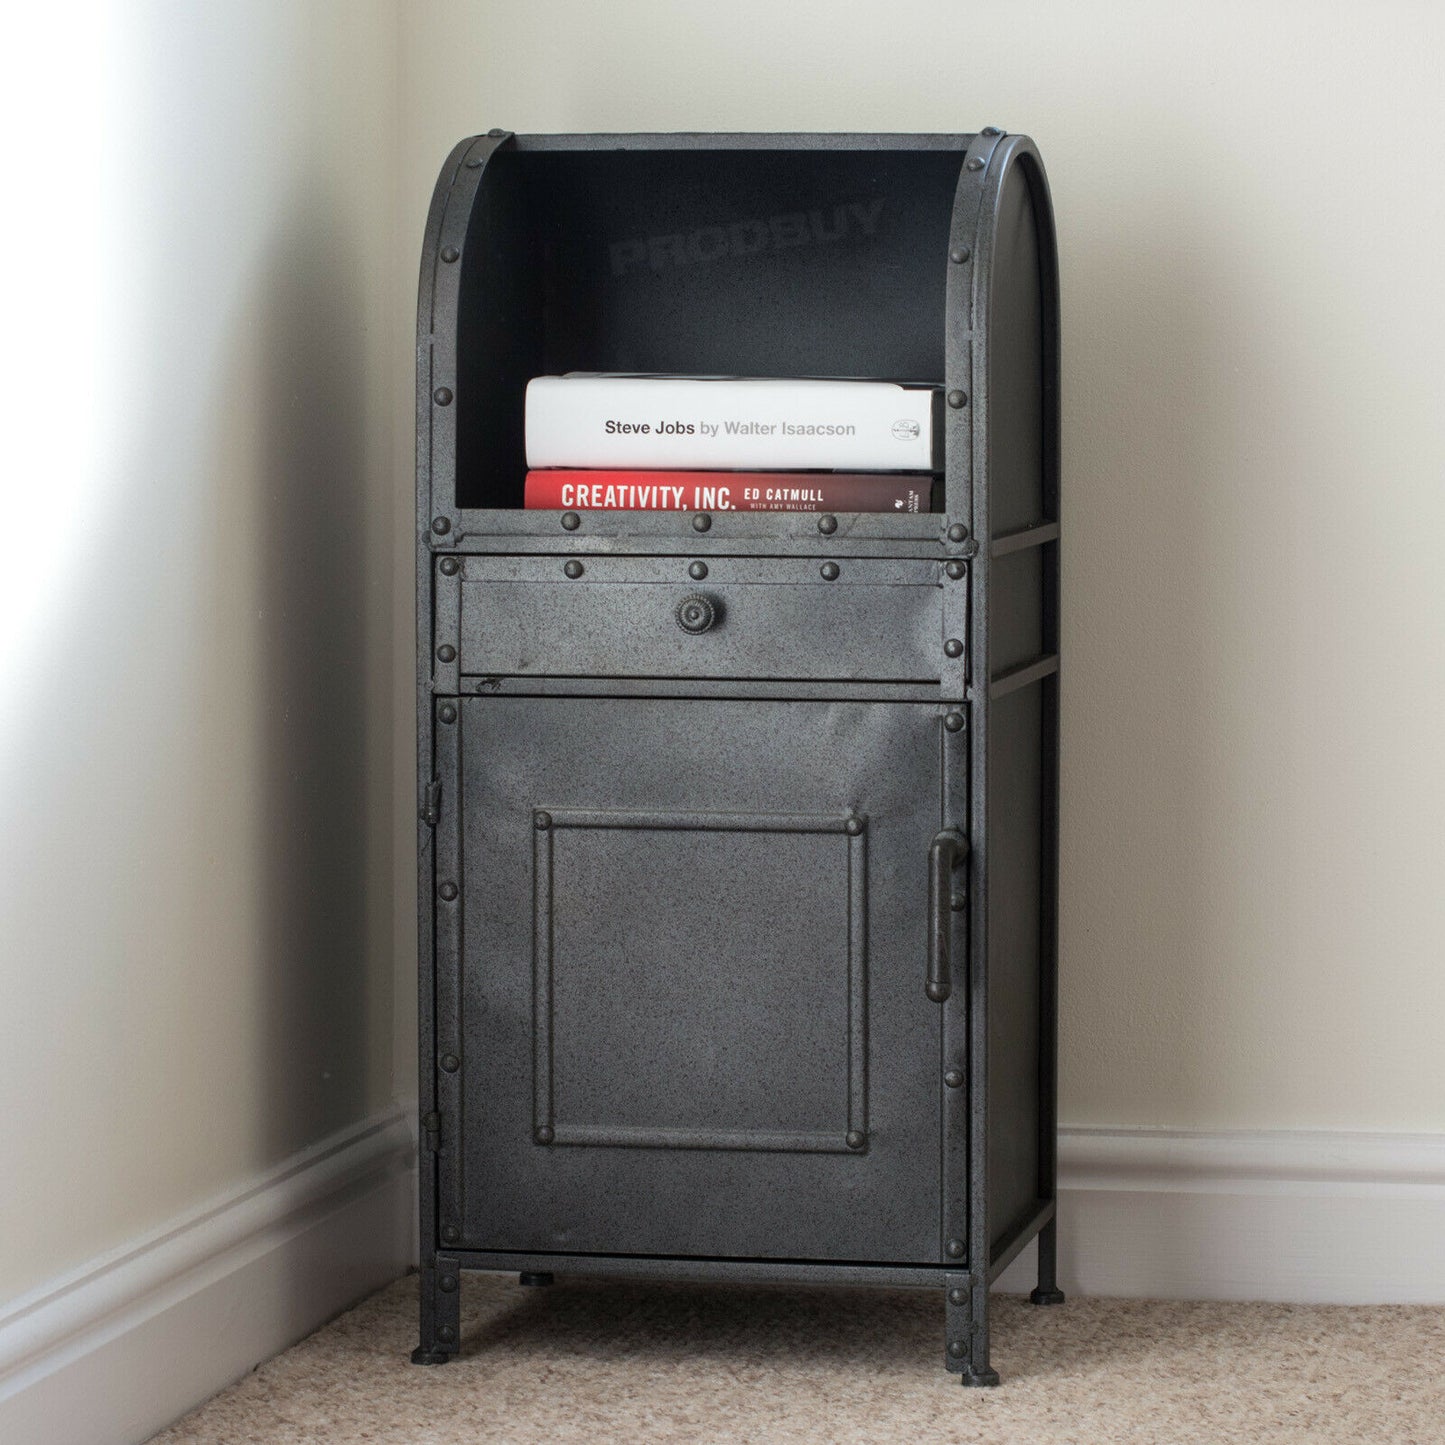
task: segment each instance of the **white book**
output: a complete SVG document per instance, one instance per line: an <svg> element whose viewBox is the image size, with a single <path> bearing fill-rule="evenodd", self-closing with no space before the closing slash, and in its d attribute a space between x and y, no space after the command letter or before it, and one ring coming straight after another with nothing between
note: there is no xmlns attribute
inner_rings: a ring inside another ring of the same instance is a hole
<svg viewBox="0 0 1445 1445"><path fill-rule="evenodd" d="M528 467L719 469L842 469L860 471L933 470L935 387L873 380L655 376L576 373L533 378L527 385L525 419Z"/></svg>

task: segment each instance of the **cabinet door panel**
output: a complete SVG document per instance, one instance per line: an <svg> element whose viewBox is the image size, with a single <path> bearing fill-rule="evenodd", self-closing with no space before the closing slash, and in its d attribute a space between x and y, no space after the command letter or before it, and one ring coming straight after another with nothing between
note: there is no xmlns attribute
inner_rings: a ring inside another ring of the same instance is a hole
<svg viewBox="0 0 1445 1445"><path fill-rule="evenodd" d="M450 1170L465 1247L516 1250L936 1262L939 1244L939 1009L924 997L926 849L939 824L939 716L923 705L480 697L461 702L462 1050L460 1168Z"/></svg>

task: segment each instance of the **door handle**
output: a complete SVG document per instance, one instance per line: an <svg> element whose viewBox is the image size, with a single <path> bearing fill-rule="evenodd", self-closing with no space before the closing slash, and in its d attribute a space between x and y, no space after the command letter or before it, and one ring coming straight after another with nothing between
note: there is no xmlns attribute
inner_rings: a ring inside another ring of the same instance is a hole
<svg viewBox="0 0 1445 1445"><path fill-rule="evenodd" d="M951 940L954 872L968 857L969 845L961 832L953 827L937 832L929 848L929 929L926 982L925 990L928 998L935 1003L944 1003L951 995Z"/></svg>

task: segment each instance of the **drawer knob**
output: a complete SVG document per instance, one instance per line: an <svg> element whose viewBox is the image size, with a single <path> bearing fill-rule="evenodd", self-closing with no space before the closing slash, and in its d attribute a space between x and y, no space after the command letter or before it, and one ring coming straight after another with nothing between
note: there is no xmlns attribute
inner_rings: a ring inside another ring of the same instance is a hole
<svg viewBox="0 0 1445 1445"><path fill-rule="evenodd" d="M684 598L676 608L675 616L678 624L683 630L691 634L701 634L707 632L717 621L717 607L711 599L701 594L693 594Z"/></svg>

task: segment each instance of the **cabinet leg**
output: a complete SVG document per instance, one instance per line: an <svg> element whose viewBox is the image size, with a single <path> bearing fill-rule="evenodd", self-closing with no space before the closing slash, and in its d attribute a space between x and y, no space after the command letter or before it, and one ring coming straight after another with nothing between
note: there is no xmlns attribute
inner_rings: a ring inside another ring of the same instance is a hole
<svg viewBox="0 0 1445 1445"><path fill-rule="evenodd" d="M461 1273L457 1260L438 1255L431 1264L424 1264L421 1271L420 1290L420 1344L410 1357L413 1364L434 1365L445 1364L453 1358L459 1347L460 1323L460 1287Z"/></svg>
<svg viewBox="0 0 1445 1445"><path fill-rule="evenodd" d="M1038 1263L1038 1285L1030 1294L1030 1301L1037 1306L1049 1306L1063 1304L1066 1296L1056 1285L1056 1236L1057 1220L1055 1216L1039 1232L1037 1245Z"/></svg>
<svg viewBox="0 0 1445 1445"><path fill-rule="evenodd" d="M945 1368L960 1375L962 1385L969 1387L997 1386L1000 1382L998 1373L989 1364L988 1284L986 1276L978 1278L964 1274L945 1275Z"/></svg>

